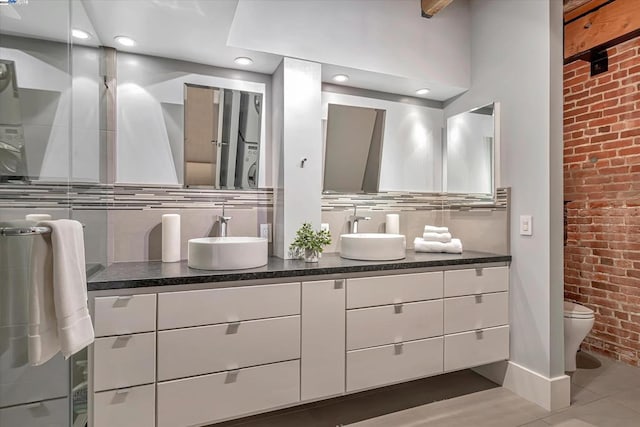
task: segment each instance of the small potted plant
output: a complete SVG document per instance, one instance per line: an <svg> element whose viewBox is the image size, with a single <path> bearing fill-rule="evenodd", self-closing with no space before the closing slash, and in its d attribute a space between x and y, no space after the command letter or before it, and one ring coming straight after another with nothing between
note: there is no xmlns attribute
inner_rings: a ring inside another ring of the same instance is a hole
<svg viewBox="0 0 640 427"><path fill-rule="evenodd" d="M323 252L323 247L327 245L331 244L331 234L326 230L314 231L310 223L304 223L296 233L296 237L289 247L289 249L296 258L304 257L305 262L318 262L318 255Z"/></svg>

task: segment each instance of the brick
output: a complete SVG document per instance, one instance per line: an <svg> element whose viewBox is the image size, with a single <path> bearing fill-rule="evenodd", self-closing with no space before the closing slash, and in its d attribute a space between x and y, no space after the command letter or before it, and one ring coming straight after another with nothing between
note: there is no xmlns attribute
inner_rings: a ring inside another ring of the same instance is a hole
<svg viewBox="0 0 640 427"><path fill-rule="evenodd" d="M605 134L594 136L590 138L590 143L594 143L613 140L618 139L619 135L618 133L609 133Z"/></svg>
<svg viewBox="0 0 640 427"><path fill-rule="evenodd" d="M612 82L604 84L599 83L590 90L590 95L600 94L604 92L610 91L619 87L621 82L617 81L612 81ZM598 101L602 99L602 94L597 97L593 96L584 100L579 101L582 102L586 102L587 99L593 99L593 102ZM585 105L583 104L577 104L580 105Z"/></svg>
<svg viewBox="0 0 640 427"><path fill-rule="evenodd" d="M631 137L636 136L640 136L640 128L636 128L638 129L635 129L624 131L620 133L620 137L623 138Z"/></svg>

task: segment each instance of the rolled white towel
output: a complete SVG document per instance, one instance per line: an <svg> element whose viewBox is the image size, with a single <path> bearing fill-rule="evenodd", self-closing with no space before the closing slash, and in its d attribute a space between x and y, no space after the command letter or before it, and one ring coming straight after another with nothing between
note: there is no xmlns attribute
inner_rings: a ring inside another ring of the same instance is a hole
<svg viewBox="0 0 640 427"><path fill-rule="evenodd" d="M424 233L448 233L449 231L448 227L440 227L428 225L425 225L424 229Z"/></svg>
<svg viewBox="0 0 640 427"><path fill-rule="evenodd" d="M414 250L417 252L440 253L448 253L457 254L462 253L463 249L460 239L452 239L450 242L446 243L431 241L425 241L424 239L417 237L414 241Z"/></svg>
<svg viewBox="0 0 640 427"><path fill-rule="evenodd" d="M426 232L423 235L423 239L426 241L430 241L437 242L446 243L450 242L452 238L451 234L447 232L444 233Z"/></svg>

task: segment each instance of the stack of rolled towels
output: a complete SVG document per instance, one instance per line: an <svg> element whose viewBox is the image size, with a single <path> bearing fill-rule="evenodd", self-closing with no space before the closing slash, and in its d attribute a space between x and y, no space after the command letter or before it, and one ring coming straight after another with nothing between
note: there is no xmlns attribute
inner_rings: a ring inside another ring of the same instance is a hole
<svg viewBox="0 0 640 427"><path fill-rule="evenodd" d="M414 241L414 250L417 252L429 252L436 253L440 252L461 254L463 249L460 239L452 238L452 237L447 227L441 227L426 225L422 237L416 237Z"/></svg>

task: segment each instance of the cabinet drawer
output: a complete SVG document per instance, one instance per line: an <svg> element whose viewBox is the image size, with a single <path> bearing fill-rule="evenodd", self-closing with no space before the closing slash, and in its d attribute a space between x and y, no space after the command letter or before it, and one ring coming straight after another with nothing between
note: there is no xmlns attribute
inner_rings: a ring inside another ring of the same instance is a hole
<svg viewBox="0 0 640 427"><path fill-rule="evenodd" d="M118 390L100 392L94 394L94 412L93 427L155 427L155 385L151 384L142 386Z"/></svg>
<svg viewBox="0 0 640 427"><path fill-rule="evenodd" d="M195 425L203 425L226 419L298 402L300 394L300 364L298 360L279 363L166 382L157 384L158 427L179 427Z"/></svg>
<svg viewBox="0 0 640 427"><path fill-rule="evenodd" d="M158 380L166 380L235 369L239 368L300 358L300 316L277 318L166 331L158 332Z"/></svg>
<svg viewBox="0 0 640 427"><path fill-rule="evenodd" d="M158 295L158 329L167 329L223 323L300 314L300 283L266 285L195 291L173 292Z"/></svg>
<svg viewBox="0 0 640 427"><path fill-rule="evenodd" d="M508 291L509 275L509 267L489 267L487 268L478 268L459 270L444 271L444 297L470 295L504 291Z"/></svg>
<svg viewBox="0 0 640 427"><path fill-rule="evenodd" d="M96 337L115 335L120 335L153 331L156 329L156 294L146 294L142 295L123 296L105 297L95 297L94 324L95 333Z"/></svg>
<svg viewBox="0 0 640 427"><path fill-rule="evenodd" d="M123 336L100 338L96 339L93 352L94 368L94 390L97 391L134 386L135 385L150 383L155 381L155 333L146 333Z"/></svg>
<svg viewBox="0 0 640 427"><path fill-rule="evenodd" d="M443 334L443 301L439 300L391 305L351 310L347 311L347 350L352 350L431 337Z"/></svg>
<svg viewBox="0 0 640 427"><path fill-rule="evenodd" d="M356 308L390 304L442 298L443 294L443 272L434 272L430 273L424 273L358 278L347 280L347 308Z"/></svg>
<svg viewBox="0 0 640 427"><path fill-rule="evenodd" d="M17 325L19 326L0 327L0 408L31 402L56 399L68 395L69 364L59 352L51 359L40 366L30 366L28 360L28 325Z"/></svg>
<svg viewBox="0 0 640 427"><path fill-rule="evenodd" d="M443 369L443 337L429 339L359 350L349 351L347 355L347 392L354 391L412 379L441 373Z"/></svg>
<svg viewBox="0 0 640 427"><path fill-rule="evenodd" d="M68 417L69 407L69 401L65 398L34 403L16 406L0 409L0 426L5 427L67 427L70 425Z"/></svg>
<svg viewBox="0 0 640 427"><path fill-rule="evenodd" d="M509 301L507 292L489 294L480 294L475 296L471 296L448 298L444 300L444 333L449 334L480 329L508 324L509 314L508 306Z"/></svg>
<svg viewBox="0 0 640 427"><path fill-rule="evenodd" d="M444 367L445 371L450 371L473 367L509 358L509 326L501 326L499 327L491 328L445 336L445 360Z"/></svg>

